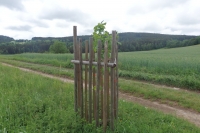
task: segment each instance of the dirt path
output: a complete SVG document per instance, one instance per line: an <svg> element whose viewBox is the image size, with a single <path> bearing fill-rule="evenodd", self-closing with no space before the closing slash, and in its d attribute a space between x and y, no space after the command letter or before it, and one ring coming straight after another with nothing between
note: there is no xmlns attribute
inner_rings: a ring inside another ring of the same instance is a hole
<svg viewBox="0 0 200 133"><path fill-rule="evenodd" d="M119 93L119 98L130 102L137 103L146 107L153 109L158 110L165 113L174 115L187 120L192 123L199 127L200 127L200 113L193 112L184 108L178 107L173 107L165 104L157 103L159 102L154 102L141 98L133 96L132 95L120 92ZM41 73L43 72L34 71L29 69L17 67L4 63L1 64L4 65L11 67L14 67L20 69L20 70L29 72L41 75L47 77L56 79L60 80L64 82L68 82L73 83L73 80L65 78L57 77L49 74ZM157 84L156 86L158 86ZM161 86L162 88L162 85Z"/></svg>

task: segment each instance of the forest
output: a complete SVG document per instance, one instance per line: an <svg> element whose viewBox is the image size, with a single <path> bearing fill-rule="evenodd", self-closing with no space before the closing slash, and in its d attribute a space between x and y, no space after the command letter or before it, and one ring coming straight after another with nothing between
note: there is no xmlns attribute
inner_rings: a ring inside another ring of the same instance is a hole
<svg viewBox="0 0 200 133"><path fill-rule="evenodd" d="M153 33L140 33L130 32L127 32L123 33L119 33L119 42L122 44L118 46L120 52L141 51L154 50L152 49L168 48L181 47L195 45L200 43L200 36L178 35L172 35ZM10 37L0 35L0 54L11 54L28 53L26 52L35 53L45 53L49 52L50 47L55 41L59 41L65 43L67 48L70 53L73 53L73 40L72 36L66 37L34 37L30 40L20 39L16 40ZM88 39L92 36L90 35L85 35L81 36L78 36L78 38L81 38L84 46L84 41ZM83 50L84 52L84 47Z"/></svg>

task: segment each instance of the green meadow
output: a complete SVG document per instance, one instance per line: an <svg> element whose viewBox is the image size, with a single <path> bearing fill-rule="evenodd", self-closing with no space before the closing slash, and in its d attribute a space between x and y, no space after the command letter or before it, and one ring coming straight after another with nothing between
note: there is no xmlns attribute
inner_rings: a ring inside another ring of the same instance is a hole
<svg viewBox="0 0 200 133"><path fill-rule="evenodd" d="M85 133L92 132L102 132L102 128L95 128L95 123L88 123L81 119L74 111L73 84L61 82L61 81L40 76L41 75L32 74L28 72L24 72L18 69L6 66L0 65L0 132L24 132L22 133L31 132L45 133L52 132L67 132L72 133L81 132ZM115 132L120 132L128 133L132 132L155 133L159 133L164 132L169 133L175 133L179 132L184 133L199 133L200 129L186 121L177 118L173 116L164 114L141 106L121 100L119 102L119 114L118 119L116 125ZM108 128L107 132L111 132Z"/></svg>
<svg viewBox="0 0 200 133"><path fill-rule="evenodd" d="M200 90L200 58L199 60L200 54L200 45L194 45L196 46L183 47L179 48L167 49L162 49L149 51L131 52L119 52L119 76L124 78L133 79L150 82L153 83L160 84L194 90ZM53 66L64 68L73 68L73 64L70 62L73 58L73 54L48 54L28 53L23 54L9 55L0 56L0 61L9 60L22 61L31 63L48 65Z"/></svg>

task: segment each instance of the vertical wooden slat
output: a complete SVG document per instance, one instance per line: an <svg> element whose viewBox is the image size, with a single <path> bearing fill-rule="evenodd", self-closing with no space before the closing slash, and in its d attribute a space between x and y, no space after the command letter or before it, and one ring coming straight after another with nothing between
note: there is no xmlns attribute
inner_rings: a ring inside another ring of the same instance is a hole
<svg viewBox="0 0 200 133"><path fill-rule="evenodd" d="M116 50L115 48L116 57L116 77L115 75L116 81L116 118L117 120L118 112L118 98L119 100L118 94L118 90L119 92L118 87L118 45L116 41ZM115 40L117 41L119 40Z"/></svg>
<svg viewBox="0 0 200 133"><path fill-rule="evenodd" d="M87 79L88 81L88 65L85 65L85 117L87 121L88 119L88 90L87 86L88 82ZM88 41L85 41L85 60L88 61Z"/></svg>
<svg viewBox="0 0 200 133"><path fill-rule="evenodd" d="M114 97L113 100L114 98L113 103L113 112L114 116L113 121L115 119L116 115L116 71L117 70L113 69L113 80L114 78L113 83L114 81L113 86L113 95Z"/></svg>
<svg viewBox="0 0 200 133"><path fill-rule="evenodd" d="M75 103L74 101L75 105L74 103L74 108L76 112L78 111L77 106L77 66L78 65L74 64L74 99ZM78 59L77 58L76 48L77 40L77 27L75 26L73 26L73 45L74 49L73 47L74 51L74 60Z"/></svg>
<svg viewBox="0 0 200 133"><path fill-rule="evenodd" d="M80 38L79 40L79 53L80 67L79 65L80 69L80 99L81 113L81 118L83 118L83 105L84 107L83 102L83 83L82 68L82 42Z"/></svg>
<svg viewBox="0 0 200 133"><path fill-rule="evenodd" d="M89 43L89 121L91 124L92 120L92 66L93 54L92 56L93 52L93 38L90 38Z"/></svg>
<svg viewBox="0 0 200 133"><path fill-rule="evenodd" d="M107 95L107 117L109 122L110 118L110 99L111 101L110 94L110 71L109 73L110 68L108 66L108 72L106 73L108 73L106 77L105 77L108 82L107 84L108 88L106 91L108 92L106 93ZM108 60L109 60L109 59L108 58ZM108 61L107 60L107 62L108 62Z"/></svg>
<svg viewBox="0 0 200 133"><path fill-rule="evenodd" d="M101 74L101 53L102 45L101 47L101 42L99 39L98 44L97 59L97 78L96 93L96 126L99 126L99 93L101 81L100 82Z"/></svg>
<svg viewBox="0 0 200 133"><path fill-rule="evenodd" d="M116 77L116 65L114 69L113 67L113 71L114 73L113 74L114 78L113 76L114 81L113 86L114 100L114 111L113 109L114 113L114 120L116 117L116 112L117 104L116 106L117 102L117 98L116 85L117 80ZM113 48L114 46L114 61L116 64L116 39L115 37Z"/></svg>
<svg viewBox="0 0 200 133"><path fill-rule="evenodd" d="M101 104L101 115L100 116L102 121L103 119L103 67L101 65L101 75L100 79L101 87L100 91L101 95L100 102L101 102L100 106Z"/></svg>
<svg viewBox="0 0 200 133"><path fill-rule="evenodd" d="M81 84L80 79L80 72L81 74L80 69L80 64L77 64L77 100L78 104L77 102L78 107L78 111L80 111L81 103L81 99L79 98L81 98L80 94L81 86L80 82ZM80 47L80 43L77 39L77 47L76 45L77 49L77 60L80 60L80 49L79 45Z"/></svg>
<svg viewBox="0 0 200 133"><path fill-rule="evenodd" d="M110 120L111 130L114 130L114 101L115 97L114 92L114 84L115 86L114 79L115 81L114 76L115 76L114 73L114 68L111 68L111 109L110 113L111 111L110 115L111 113ZM114 63L115 59L115 48L116 36L116 32L114 31L112 31L112 43L111 58L111 63Z"/></svg>
<svg viewBox="0 0 200 133"><path fill-rule="evenodd" d="M109 88L109 80L106 79L110 76L109 75L108 73L109 73L107 65L108 61L108 45L106 41L105 44L105 48L104 53L105 51L104 56L104 79L103 94L104 92L103 99L103 129L105 133L106 130L108 118L107 120L107 108L108 110L107 105L108 107L107 103L107 99L108 99L107 95Z"/></svg>
<svg viewBox="0 0 200 133"><path fill-rule="evenodd" d="M96 71L94 65L93 67L93 116L94 120L96 116ZM95 63L95 54L93 49L93 60Z"/></svg>

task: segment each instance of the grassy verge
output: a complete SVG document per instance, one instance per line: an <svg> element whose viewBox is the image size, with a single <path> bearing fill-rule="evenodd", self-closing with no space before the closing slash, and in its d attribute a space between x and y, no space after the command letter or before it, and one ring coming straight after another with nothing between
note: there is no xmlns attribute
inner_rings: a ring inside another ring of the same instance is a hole
<svg viewBox="0 0 200 133"><path fill-rule="evenodd" d="M151 82L152 83L163 84L165 85L178 87L183 88L190 90L200 90L200 76L196 74L186 75L176 75L158 74L153 74L144 72L136 71L132 71L120 70L119 73L119 77L131 79L135 79L143 81Z"/></svg>
<svg viewBox="0 0 200 133"><path fill-rule="evenodd" d="M5 55L3 56L2 54L1 58L5 59L21 61L26 62L40 64L55 66L60 67L60 66L64 68L73 68L73 63L72 65L71 61L73 57L73 55L71 54L47 54L31 53L25 53L23 54L9 55Z"/></svg>
<svg viewBox="0 0 200 133"><path fill-rule="evenodd" d="M198 112L200 112L200 100L199 93L189 91L181 90L175 90L163 87L156 86L151 84L147 84L135 81L130 80L120 79L119 82L120 90L123 92L129 93L136 96L146 98L144 99L149 99L154 101L158 101L166 104L179 106L197 111Z"/></svg>
<svg viewBox="0 0 200 133"><path fill-rule="evenodd" d="M191 109L195 111L200 112L200 98L198 93L189 91L181 90L174 90L149 84L143 84L143 83L131 80L127 80L120 78L119 83L120 87L120 91L126 92L136 96L145 98L146 99L155 100L166 104L173 105L177 105L186 108ZM73 70L64 69L63 72L60 71L58 67L45 66L45 65L32 64L23 62L6 60L3 60L3 62L6 62L13 65L43 72L57 76L61 76L66 77L73 78Z"/></svg>
<svg viewBox="0 0 200 133"><path fill-rule="evenodd" d="M36 64L24 62L13 60L11 60L1 59L2 62L10 64L16 66L30 69L38 71L45 73L54 75L63 77L72 78L73 78L74 71L72 70L74 69L68 69L60 67L47 66L47 65Z"/></svg>
<svg viewBox="0 0 200 133"><path fill-rule="evenodd" d="M41 76L20 71L20 70L0 65L0 102L1 100L0 109L0 132L68 132L81 132L85 133L92 132L102 132L101 128L96 129L94 124L81 124L82 120L74 114L73 105L73 84L69 84L53 79L46 78ZM177 118L170 115L163 114L159 112L148 109L138 105L127 102L119 101L119 113L118 122L116 127L115 132L124 132L128 133L133 132L147 132L151 133L160 132L169 132L174 133L181 132L188 133L192 132L196 133L200 132L200 129L193 125L183 120Z"/></svg>

